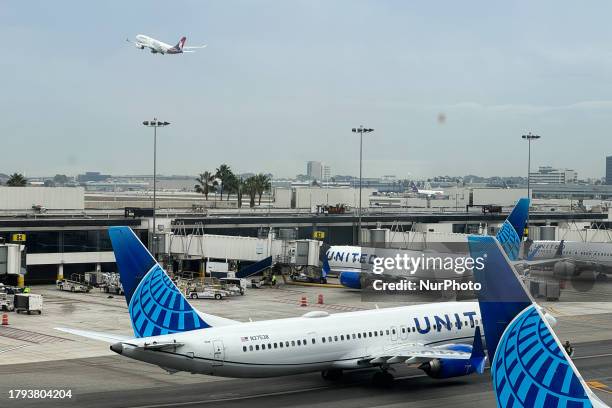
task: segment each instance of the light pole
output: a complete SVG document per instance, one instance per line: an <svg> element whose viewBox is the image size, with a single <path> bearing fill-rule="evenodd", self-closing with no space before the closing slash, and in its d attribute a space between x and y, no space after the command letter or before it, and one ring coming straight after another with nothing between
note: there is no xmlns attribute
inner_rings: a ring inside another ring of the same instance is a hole
<svg viewBox="0 0 612 408"><path fill-rule="evenodd" d="M152 121L143 121L143 125L147 127L151 127L154 129L153 160L153 231L151 248L152 252L156 252L156 187L156 155L157 133L157 128L166 126L170 124L170 123L166 121L162 122L157 120L158 119L154 117ZM157 254L153 253L154 257Z"/></svg>
<svg viewBox="0 0 612 408"><path fill-rule="evenodd" d="M359 201L358 222L358 226L357 243L359 246L361 242L360 237L361 233L362 213L362 168L363 146L363 134L372 132L375 130L371 128L366 128L362 125L358 128L352 128L352 133L359 133L360 137L360 157L359 161L360 165L359 170Z"/></svg>
<svg viewBox="0 0 612 408"><path fill-rule="evenodd" d="M542 137L538 135L533 135L530 131L527 135L522 135L522 139L527 140L528 142L528 172L527 189L528 189L527 193L529 200L531 200L530 183L530 170L531 148L531 144L532 140L536 140ZM529 212L528 210L526 223L527 229L526 238L528 239L530 238L529 229Z"/></svg>

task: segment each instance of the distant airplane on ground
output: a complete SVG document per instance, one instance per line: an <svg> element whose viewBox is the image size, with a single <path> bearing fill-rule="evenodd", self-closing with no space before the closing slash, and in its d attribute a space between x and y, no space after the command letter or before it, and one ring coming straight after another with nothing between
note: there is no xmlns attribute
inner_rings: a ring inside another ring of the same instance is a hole
<svg viewBox="0 0 612 408"><path fill-rule="evenodd" d="M156 53L163 54L177 54L189 52L195 52L194 49L199 49L204 48L208 45L185 47L186 38L184 35L175 46L173 46L142 34L139 34L135 36L136 41L131 41L130 39L126 39L127 42L134 44L137 48L144 49L145 47L150 49L151 53L156 54Z"/></svg>
<svg viewBox="0 0 612 408"><path fill-rule="evenodd" d="M420 189L413 183L411 183L411 191L420 195L428 196L428 197L445 195L443 190Z"/></svg>
<svg viewBox="0 0 612 408"><path fill-rule="evenodd" d="M578 276L583 272L588 270L597 272L602 275L612 274L612 243L602 243L567 241L563 240L559 241L534 241L526 251L525 259L518 263L519 269L527 270L531 268L544 267L552 267L555 276L562 278L564 277L569 278Z"/></svg>
<svg viewBox="0 0 612 408"><path fill-rule="evenodd" d="M338 274L340 282L345 287L353 289L361 289L364 276L367 272L368 266L363 264L371 264L376 256L376 249L359 246L331 246L326 252L323 261L323 276L327 276L330 272L334 272ZM529 198L521 198L502 225L498 232L496 237L506 252L511 261L517 261L521 243L528 214L530 202ZM414 253L417 257L423 252L419 250L398 250L398 253Z"/></svg>

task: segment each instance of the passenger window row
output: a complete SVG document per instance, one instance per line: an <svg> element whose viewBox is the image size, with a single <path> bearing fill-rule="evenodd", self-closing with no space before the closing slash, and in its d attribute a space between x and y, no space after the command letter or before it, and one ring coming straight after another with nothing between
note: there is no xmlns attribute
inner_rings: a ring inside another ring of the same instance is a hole
<svg viewBox="0 0 612 408"><path fill-rule="evenodd" d="M303 339L299 340L283 341L279 342L258 344L246 346L245 344L243 347L243 352L252 351L261 351L281 348L287 348L299 346L307 346L307 339ZM315 344L315 340L313 337L311 340L312 344Z"/></svg>
<svg viewBox="0 0 612 408"><path fill-rule="evenodd" d="M379 330L355 333L321 337L321 343L329 343L341 341L356 340L368 338L387 336L397 334L396 329ZM307 339L300 339L302 340L280 341L282 342L267 343L243 346L243 352L252 351L262 351L274 349L279 349L308 345ZM401 329L402 333L412 332L416 332L416 327L402 327ZM461 329L461 324L455 322L454 326ZM440 326L435 324L431 327L435 330ZM311 344L316 344L315 338L311 338ZM475 320L475 325L478 325L478 319ZM468 326L468 321L465 321L465 326Z"/></svg>
<svg viewBox="0 0 612 408"><path fill-rule="evenodd" d="M328 343L340 341L356 340L364 338L380 337L384 336L385 330L378 330L374 331L362 332L349 334L343 335L345 334L324 337L320 338L322 343ZM385 334L389 335L389 330L387 329Z"/></svg>

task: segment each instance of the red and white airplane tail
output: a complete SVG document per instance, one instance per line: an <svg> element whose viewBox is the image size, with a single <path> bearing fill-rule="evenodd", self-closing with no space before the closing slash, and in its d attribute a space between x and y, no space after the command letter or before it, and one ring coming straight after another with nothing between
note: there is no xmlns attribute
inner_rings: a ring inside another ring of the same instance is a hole
<svg viewBox="0 0 612 408"><path fill-rule="evenodd" d="M179 41L175 47L176 48L181 51L183 50L185 42L186 42L186 37L184 36L182 37L181 37Z"/></svg>

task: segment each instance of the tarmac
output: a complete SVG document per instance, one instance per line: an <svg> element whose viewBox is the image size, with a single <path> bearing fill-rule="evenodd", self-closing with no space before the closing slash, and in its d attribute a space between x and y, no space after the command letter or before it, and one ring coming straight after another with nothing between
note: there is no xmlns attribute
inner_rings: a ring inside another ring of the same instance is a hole
<svg viewBox="0 0 612 408"><path fill-rule="evenodd" d="M43 294L45 304L42 316L9 313L9 326L0 326L0 406L31 407L174 407L178 406L267 407L383 407L405 406L412 407L481 407L495 406L489 373L444 380L431 379L417 369L399 366L394 373L396 380L391 388L377 388L371 384L371 370L348 372L339 382L327 382L317 373L266 379L231 379L183 373L169 374L158 367L121 357L110 351L107 344L57 331L55 327L70 327L128 335L132 333L124 298L95 291L89 294L61 292L51 286L34 287L34 292ZM331 313L400 305L393 303L377 304L362 302L359 292L344 289L307 286L284 286L280 288L249 289L246 295L219 300L194 300L194 306L203 311L242 321L269 319L297 316L312 310L325 310ZM612 405L612 320L612 302L588 302L578 299L568 302L544 302L543 306L559 320L555 330L561 340L570 339L576 348L575 363L584 377L602 400ZM16 389L54 389L71 390L72 399L11 400L9 391ZM298 306L302 295L310 302L307 307ZM319 294L324 296L324 305L315 304Z"/></svg>

